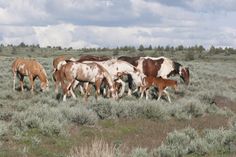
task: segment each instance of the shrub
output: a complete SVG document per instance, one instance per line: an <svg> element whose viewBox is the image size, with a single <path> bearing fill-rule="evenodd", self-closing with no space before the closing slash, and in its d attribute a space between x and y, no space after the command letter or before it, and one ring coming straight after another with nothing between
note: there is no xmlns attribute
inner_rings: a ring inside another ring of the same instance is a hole
<svg viewBox="0 0 236 157"><path fill-rule="evenodd" d="M141 148L137 148L133 150L132 151L130 157L148 157L149 156L147 152L147 149Z"/></svg>
<svg viewBox="0 0 236 157"><path fill-rule="evenodd" d="M79 106L68 108L64 108L62 112L67 119L72 122L82 125L86 124L88 125L92 125L96 124L96 123L98 119L97 115L92 110L88 109L87 109L81 105Z"/></svg>
<svg viewBox="0 0 236 157"><path fill-rule="evenodd" d="M0 120L0 139L7 134L8 130L8 124L5 122Z"/></svg>

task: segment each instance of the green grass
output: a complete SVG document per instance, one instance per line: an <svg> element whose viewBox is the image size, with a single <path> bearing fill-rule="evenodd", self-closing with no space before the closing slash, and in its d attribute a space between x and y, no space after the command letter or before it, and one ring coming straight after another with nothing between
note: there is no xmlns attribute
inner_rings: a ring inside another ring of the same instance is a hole
<svg viewBox="0 0 236 157"><path fill-rule="evenodd" d="M131 97L126 96L120 100L116 101L102 98L96 103L93 94L89 98L89 102L86 106L82 98L79 94L77 100L69 99L66 103L56 99L51 74L53 56L59 55L58 53L48 54L46 49L42 49L44 57L43 58L38 49L33 56L41 63L42 63L48 75L50 86L50 91L42 94L39 90L39 80L36 81L36 91L34 95L31 95L30 91L18 92L20 91L12 91L12 75L10 67L14 58L7 51L3 51L4 57L0 56L0 67L1 71L0 78L0 95L0 143L3 147L0 150L0 156L22 156L26 154L29 156L66 156L72 147L90 143L94 137L102 138L108 142L120 145L125 144L129 144L129 155L133 146L139 147L138 143L134 143L127 137L135 135L149 137L144 133L150 128L145 128L145 123L162 124L167 124L162 129L174 127L172 121L174 120L185 128L187 123L209 116L222 117L227 120L235 116L235 110L217 107L213 102L213 97L217 95L224 96L233 102L236 102L236 68L235 55L225 56L220 55L209 57L203 60L185 61L179 61L184 65L190 67L191 82L188 88L180 82L179 77L172 77L179 82L179 92L177 95L170 89L171 98L173 103L169 103L164 99L158 102L153 95L153 100L138 100L135 96ZM143 137L143 148L148 147L150 150L152 146L148 144ZM27 56L22 49L16 56ZM68 55L79 56L78 52L74 51L68 53ZM134 157L137 152L144 153L144 149L133 151ZM207 129L209 121L206 121L203 128ZM153 131L151 135L160 134L161 130L157 132ZM29 86L27 77L24 83ZM161 137L161 141L164 141L165 137ZM106 52L103 54L109 54L112 52ZM156 147L160 147L160 142ZM154 53L151 51L146 54ZM66 52L60 51L61 54ZM227 154L229 152L222 152ZM120 52L120 55L124 53ZM173 131L172 129L167 131ZM166 134L161 135L166 136Z"/></svg>

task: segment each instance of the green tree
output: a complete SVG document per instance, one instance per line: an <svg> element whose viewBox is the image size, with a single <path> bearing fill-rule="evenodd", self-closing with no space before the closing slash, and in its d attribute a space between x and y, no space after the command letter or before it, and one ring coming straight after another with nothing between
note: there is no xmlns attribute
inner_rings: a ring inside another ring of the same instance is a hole
<svg viewBox="0 0 236 157"><path fill-rule="evenodd" d="M209 54L215 54L216 52L216 48L213 46L211 46L209 50Z"/></svg>
<svg viewBox="0 0 236 157"><path fill-rule="evenodd" d="M144 51L144 46L141 44L138 49L140 51Z"/></svg>
<svg viewBox="0 0 236 157"><path fill-rule="evenodd" d="M148 50L152 50L152 45L149 45Z"/></svg>
<svg viewBox="0 0 236 157"><path fill-rule="evenodd" d="M17 53L15 46L13 46L12 49L11 54L16 55Z"/></svg>

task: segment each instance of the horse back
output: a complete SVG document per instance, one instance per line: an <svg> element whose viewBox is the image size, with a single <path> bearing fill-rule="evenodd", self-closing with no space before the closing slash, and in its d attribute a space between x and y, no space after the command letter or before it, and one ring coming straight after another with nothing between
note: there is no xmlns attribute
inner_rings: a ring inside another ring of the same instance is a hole
<svg viewBox="0 0 236 157"><path fill-rule="evenodd" d="M133 57L125 56L122 56L118 57L118 61L119 60L125 61L131 64L136 67L137 67L138 63L137 61L141 58L139 57Z"/></svg>
<svg viewBox="0 0 236 157"><path fill-rule="evenodd" d="M143 73L147 76L151 76L156 77L158 75L158 71L159 71L164 60L163 58L157 60L153 60L148 58L149 59L144 59L142 63L143 65Z"/></svg>

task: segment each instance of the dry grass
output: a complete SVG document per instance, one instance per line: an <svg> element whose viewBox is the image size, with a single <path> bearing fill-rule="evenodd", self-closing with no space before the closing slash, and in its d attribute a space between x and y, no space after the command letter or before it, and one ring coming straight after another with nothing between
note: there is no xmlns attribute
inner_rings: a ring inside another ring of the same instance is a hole
<svg viewBox="0 0 236 157"><path fill-rule="evenodd" d="M67 157L115 157L116 149L113 145L110 145L103 140L101 138L100 140L96 139L89 145L85 145L81 147L72 149L69 156Z"/></svg>

